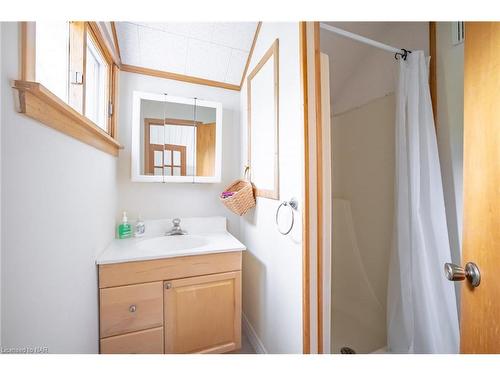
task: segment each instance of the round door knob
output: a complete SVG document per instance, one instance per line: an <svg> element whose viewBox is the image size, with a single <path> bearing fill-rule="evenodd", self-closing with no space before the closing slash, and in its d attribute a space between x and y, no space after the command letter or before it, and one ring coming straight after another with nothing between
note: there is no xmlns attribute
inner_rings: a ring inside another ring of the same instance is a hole
<svg viewBox="0 0 500 375"><path fill-rule="evenodd" d="M480 285L481 278L480 273L478 266L474 263L468 262L464 268L458 265L451 263L445 263L444 268L445 275L448 280L453 281L461 281L467 279L474 288Z"/></svg>
<svg viewBox="0 0 500 375"><path fill-rule="evenodd" d="M129 308L129 312L133 313L136 312L136 305L131 305Z"/></svg>
<svg viewBox="0 0 500 375"><path fill-rule="evenodd" d="M170 282L166 282L165 285L165 289L171 289L172 288L172 284Z"/></svg>
<svg viewBox="0 0 500 375"><path fill-rule="evenodd" d="M445 263L444 269L446 278L451 281L460 281L465 279L466 278L465 269L462 267L458 265L450 263Z"/></svg>

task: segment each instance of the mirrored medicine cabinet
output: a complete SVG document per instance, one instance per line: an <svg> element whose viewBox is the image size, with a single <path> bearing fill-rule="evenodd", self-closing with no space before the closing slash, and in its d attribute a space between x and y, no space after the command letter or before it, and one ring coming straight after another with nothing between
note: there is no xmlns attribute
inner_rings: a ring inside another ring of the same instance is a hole
<svg viewBox="0 0 500 375"><path fill-rule="evenodd" d="M194 98L184 98L163 94L134 91L133 96L131 160L131 173L132 181L141 182L182 182L211 183L220 182L221 176L222 107L221 103L202 100Z"/></svg>

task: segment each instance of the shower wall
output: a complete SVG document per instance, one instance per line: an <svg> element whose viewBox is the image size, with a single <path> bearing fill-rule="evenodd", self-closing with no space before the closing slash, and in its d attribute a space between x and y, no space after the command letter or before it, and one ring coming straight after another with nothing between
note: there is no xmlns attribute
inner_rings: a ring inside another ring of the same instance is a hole
<svg viewBox="0 0 500 375"><path fill-rule="evenodd" d="M333 141L333 222L334 236L332 262L332 306L333 348L335 353L343 346L352 346L357 352L368 353L386 345L386 331L385 327L387 286L387 278L392 235L393 215L394 169L394 94L389 94L359 107L334 116L332 121ZM350 280L347 296L342 285L342 281ZM350 311L346 311L346 306L351 306Z"/></svg>

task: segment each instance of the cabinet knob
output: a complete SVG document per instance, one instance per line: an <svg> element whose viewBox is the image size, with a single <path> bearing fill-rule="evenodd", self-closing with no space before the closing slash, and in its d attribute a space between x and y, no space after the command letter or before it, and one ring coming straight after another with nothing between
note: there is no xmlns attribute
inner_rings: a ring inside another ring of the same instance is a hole
<svg viewBox="0 0 500 375"><path fill-rule="evenodd" d="M133 313L135 312L137 308L136 309L136 305L131 305L129 308L129 312Z"/></svg>
<svg viewBox="0 0 500 375"><path fill-rule="evenodd" d="M165 285L165 289L171 289L172 288L172 284L170 282L166 282Z"/></svg>

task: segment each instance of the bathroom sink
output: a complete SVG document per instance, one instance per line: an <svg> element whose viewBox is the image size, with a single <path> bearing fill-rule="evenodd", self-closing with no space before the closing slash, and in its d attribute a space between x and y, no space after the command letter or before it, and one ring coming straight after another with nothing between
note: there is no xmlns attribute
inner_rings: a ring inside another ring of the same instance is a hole
<svg viewBox="0 0 500 375"><path fill-rule="evenodd" d="M153 252L160 251L179 251L192 249L207 245L209 240L201 236L191 235L179 235L177 236L167 236L157 237L149 239L144 240L138 243L137 246L140 250L145 251Z"/></svg>

